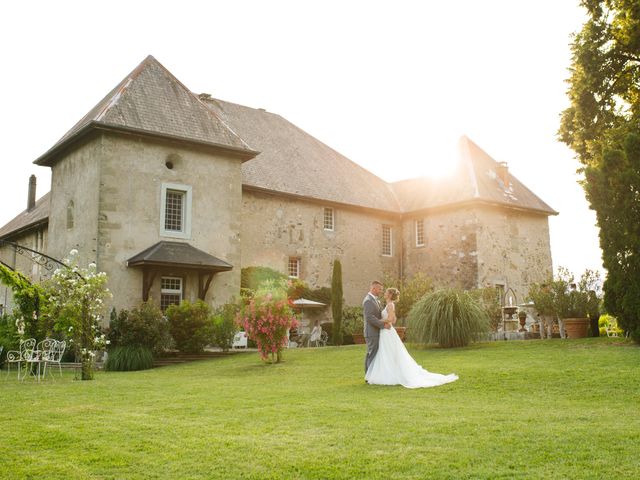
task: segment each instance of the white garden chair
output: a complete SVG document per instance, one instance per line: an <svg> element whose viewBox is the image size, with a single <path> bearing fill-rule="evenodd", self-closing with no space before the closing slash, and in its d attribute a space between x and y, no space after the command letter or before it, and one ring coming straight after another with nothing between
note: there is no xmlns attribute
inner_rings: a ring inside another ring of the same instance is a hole
<svg viewBox="0 0 640 480"><path fill-rule="evenodd" d="M320 347L326 346L326 345L328 341L328 333L325 331L321 329L319 335L312 335L309 340L308 344L309 346Z"/></svg>
<svg viewBox="0 0 640 480"><path fill-rule="evenodd" d="M43 377L47 376L46 375L48 365L58 365L59 369L59 373L60 377L62 376L61 367L61 362L64 352L66 348L66 341L59 341L53 340L53 344L48 354L44 356L43 360L44 362L44 366ZM48 370L51 371L51 369Z"/></svg>
<svg viewBox="0 0 640 480"><path fill-rule="evenodd" d="M20 342L18 351L8 351L6 359L7 365L7 376L9 376L12 364L17 364L18 378L19 380L21 377L21 368L23 363L26 364L27 360L33 357L33 353L36 345L36 341L33 337L29 339L19 341Z"/></svg>
<svg viewBox="0 0 640 480"><path fill-rule="evenodd" d="M248 337L246 333L247 332L241 331L236 333L233 340L232 347L233 349L240 348L247 348L248 342Z"/></svg>

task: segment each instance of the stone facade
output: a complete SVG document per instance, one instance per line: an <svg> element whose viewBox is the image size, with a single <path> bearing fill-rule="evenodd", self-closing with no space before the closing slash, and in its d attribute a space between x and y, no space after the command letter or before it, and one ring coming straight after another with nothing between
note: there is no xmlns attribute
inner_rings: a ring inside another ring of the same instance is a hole
<svg viewBox="0 0 640 480"><path fill-rule="evenodd" d="M405 247L403 258L404 277L409 278L420 272L432 279L437 284L467 289L494 286L513 289L516 295L515 301L521 303L525 301L528 293L528 285L548 279L552 274L552 265L547 215L501 207L477 205L448 209L408 216L403 222L403 239ZM416 221L422 220L424 227L424 245L416 245Z"/></svg>
<svg viewBox="0 0 640 480"><path fill-rule="evenodd" d="M298 276L312 287L330 287L333 260L341 260L346 305L359 305L372 279L407 278L421 271L437 284L466 288L499 285L515 290L518 302L525 300L529 283L546 280L552 271L547 217L557 213L467 137L460 140L461 163L456 174L447 180L409 179L390 185L276 114L192 93L155 59L149 56L35 163L53 168L50 197L19 215L0 230L0 238L30 245L54 257L63 258L75 247L82 265L93 261L109 276L114 305L122 309L137 305L148 292L150 298L159 302L162 276L182 278L182 297L192 301L204 295L204 272L216 272L204 299L211 304L223 304L239 293L241 267L264 266L289 274L290 258L299 260ZM184 232L166 233L162 221L167 190L184 194ZM36 279L43 273L26 258L10 258L9 263ZM161 242L170 243L161 261L144 256ZM423 222L424 245L416 245L416 221ZM333 228L325 228L325 209L332 211ZM176 249L189 249L191 257L177 259ZM5 247L0 252L3 262L13 254ZM391 233L385 244L388 252L383 251L383 232ZM126 265L135 256L135 266Z"/></svg>
<svg viewBox="0 0 640 480"><path fill-rule="evenodd" d="M223 304L239 292L240 278L241 169L240 160L170 144L117 135L103 134L75 151L53 166L49 250L52 256L62 258L73 248L78 248L83 263L95 260L99 270L106 272L111 280L109 284L118 307L132 307L141 301L142 271L127 266L127 259L161 240L185 241L198 248L212 253L236 267L230 271L216 274L205 300ZM191 235L175 238L160 231L162 185L179 185L191 189ZM183 277L184 298L194 302L198 297L196 273L175 268L164 270L161 275ZM156 277L150 291L150 298L160 302L160 278ZM166 167L169 160L173 168Z"/></svg>
<svg viewBox="0 0 640 480"><path fill-rule="evenodd" d="M383 278L385 273L395 276L399 275L399 241L400 224L397 216L296 198L289 196L265 193L246 189L243 193L242 224L242 266L266 266L281 272L287 272L289 257L299 258L301 267L300 278L313 287L330 286L334 259L339 259L342 264L344 297L347 305L360 305L371 280ZM392 251L390 256L382 255L382 225L389 225L392 229ZM333 208L334 230L324 229L324 208Z"/></svg>

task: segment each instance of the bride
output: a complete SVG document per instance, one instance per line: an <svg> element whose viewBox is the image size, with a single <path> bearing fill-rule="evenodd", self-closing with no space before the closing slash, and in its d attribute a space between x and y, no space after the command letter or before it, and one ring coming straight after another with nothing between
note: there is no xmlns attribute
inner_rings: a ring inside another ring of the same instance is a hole
<svg viewBox="0 0 640 480"><path fill-rule="evenodd" d="M382 312L382 321L391 323L392 327L388 329L380 329L379 348L366 373L365 379L369 384L390 385L402 385L408 388L417 388L438 386L458 380L458 376L454 374L444 375L427 371L417 364L409 354L393 326L396 320L394 302L399 298L399 291L394 288L388 288L385 292L384 297L386 301L386 306Z"/></svg>

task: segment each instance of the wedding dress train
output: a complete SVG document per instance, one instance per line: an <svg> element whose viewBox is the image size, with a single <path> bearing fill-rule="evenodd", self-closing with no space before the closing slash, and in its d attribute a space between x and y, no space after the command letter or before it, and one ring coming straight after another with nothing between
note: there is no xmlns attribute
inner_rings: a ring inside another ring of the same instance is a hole
<svg viewBox="0 0 640 480"><path fill-rule="evenodd" d="M365 379L369 384L388 385L401 385L407 388L421 388L438 386L458 380L458 375L452 374L446 375L429 372L416 363L410 355L393 326L389 329L381 329L380 334L378 351L366 373ZM388 315L385 307L382 313L382 319L386 320Z"/></svg>

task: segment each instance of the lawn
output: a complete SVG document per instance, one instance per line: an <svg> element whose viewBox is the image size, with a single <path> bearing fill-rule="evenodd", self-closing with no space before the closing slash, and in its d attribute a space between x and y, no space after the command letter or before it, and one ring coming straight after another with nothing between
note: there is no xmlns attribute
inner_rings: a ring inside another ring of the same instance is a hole
<svg viewBox="0 0 640 480"><path fill-rule="evenodd" d="M283 364L262 365L256 352L140 372L122 373L98 372L94 381L74 381L71 371L55 381L21 383L0 373L0 478L92 479L329 478L451 478L550 478L637 478L640 464L640 348L624 340L603 338L579 340L516 341L485 343L462 349L410 349L417 361L433 372L459 374L460 381L436 388L411 390L400 387L367 386L363 380L364 346L288 350Z"/></svg>

